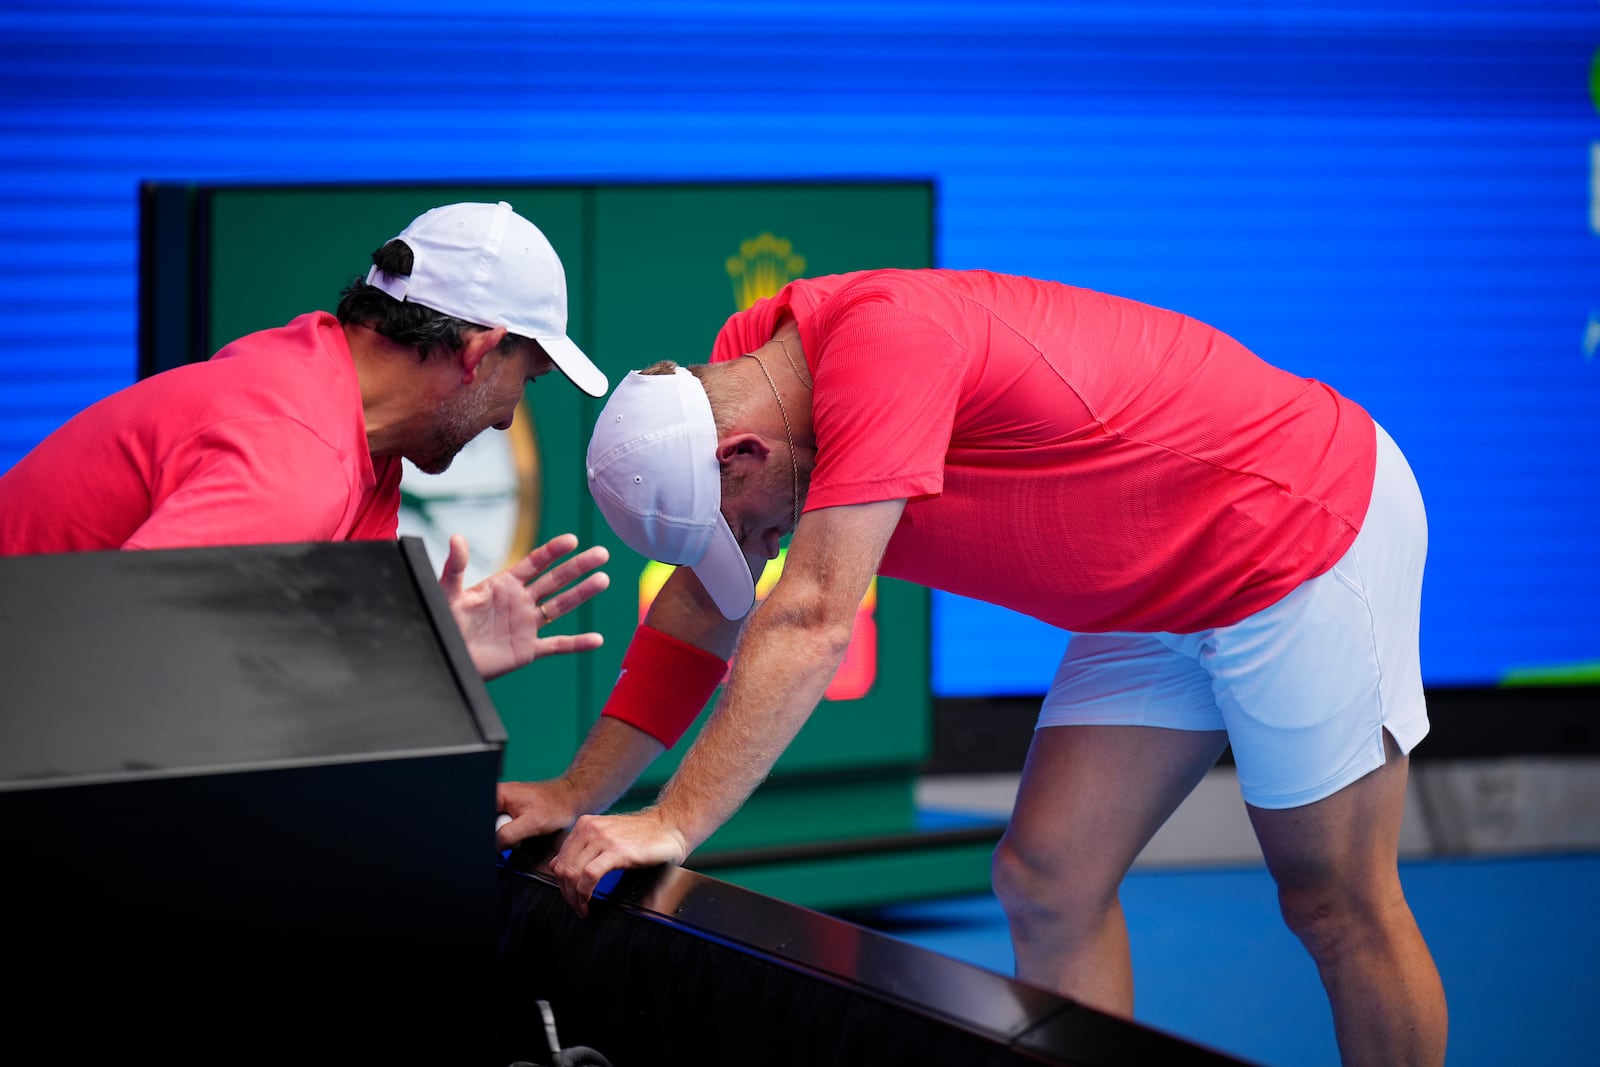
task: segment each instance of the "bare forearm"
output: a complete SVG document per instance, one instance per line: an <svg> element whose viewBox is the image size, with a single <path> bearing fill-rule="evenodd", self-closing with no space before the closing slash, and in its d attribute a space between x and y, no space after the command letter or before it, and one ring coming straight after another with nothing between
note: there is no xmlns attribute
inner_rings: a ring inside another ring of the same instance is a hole
<svg viewBox="0 0 1600 1067"><path fill-rule="evenodd" d="M709 722L654 806L632 815L579 817L550 866L568 903L582 915L600 879L612 870L682 862L734 812L764 778L820 700L848 645L854 616L904 507L903 499L809 511L792 539L786 572L739 637L733 673ZM721 627L679 630L665 612L652 611L650 622L686 642L716 636ZM681 568L667 586L686 572Z"/></svg>
<svg viewBox="0 0 1600 1067"><path fill-rule="evenodd" d="M559 781L578 815L599 813L610 807L664 750L664 745L648 732L618 718L601 714ZM669 580L653 604L645 621L649 626L726 659L739 633L739 624L724 619L713 609L708 612L695 610L711 603L688 568L680 568Z"/></svg>
<svg viewBox="0 0 1600 1067"><path fill-rule="evenodd" d="M653 601L644 621L647 625L727 660L731 657L742 627L742 621L729 621L721 615L691 570L683 566L674 572Z"/></svg>
<svg viewBox="0 0 1600 1067"><path fill-rule="evenodd" d="M614 804L664 750L662 744L642 730L612 717L602 715L593 726L561 778L572 798L576 814L599 813Z"/></svg>
<svg viewBox="0 0 1600 1067"><path fill-rule="evenodd" d="M843 655L848 633L841 635L764 620L757 615L740 646L733 673L712 716L657 801L656 808L662 820L679 830L691 852L732 816L762 781L815 709Z"/></svg>

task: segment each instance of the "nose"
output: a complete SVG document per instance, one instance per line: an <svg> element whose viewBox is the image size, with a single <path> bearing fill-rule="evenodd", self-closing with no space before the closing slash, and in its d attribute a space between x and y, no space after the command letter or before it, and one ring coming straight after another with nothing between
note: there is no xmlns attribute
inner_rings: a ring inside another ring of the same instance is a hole
<svg viewBox="0 0 1600 1067"><path fill-rule="evenodd" d="M762 549L766 559L771 560L777 558L780 551L781 531L775 527L770 527L761 535Z"/></svg>

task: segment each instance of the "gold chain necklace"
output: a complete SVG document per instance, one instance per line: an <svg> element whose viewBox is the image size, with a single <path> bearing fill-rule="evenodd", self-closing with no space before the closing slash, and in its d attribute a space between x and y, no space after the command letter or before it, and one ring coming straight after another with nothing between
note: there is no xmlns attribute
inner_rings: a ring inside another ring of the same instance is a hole
<svg viewBox="0 0 1600 1067"><path fill-rule="evenodd" d="M762 361L755 353L748 353L749 358L754 359L770 386L780 411L785 427L786 437L790 451L793 482L793 522L791 530L797 527L800 512L798 494L799 482L797 461L790 423L775 382Z"/></svg>
<svg viewBox="0 0 1600 1067"><path fill-rule="evenodd" d="M786 342L781 338L774 338L780 345L787 361L796 376L808 390L813 389L813 384L800 370L787 348Z"/></svg>

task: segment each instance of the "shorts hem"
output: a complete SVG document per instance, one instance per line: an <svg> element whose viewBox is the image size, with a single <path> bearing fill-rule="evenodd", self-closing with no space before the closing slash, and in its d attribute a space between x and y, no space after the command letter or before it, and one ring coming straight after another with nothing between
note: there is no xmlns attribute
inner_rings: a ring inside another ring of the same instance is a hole
<svg viewBox="0 0 1600 1067"><path fill-rule="evenodd" d="M1385 723L1384 727L1395 740L1402 754L1409 755L1421 741L1425 739L1430 732L1431 724L1425 713L1413 719L1395 723Z"/></svg>
<svg viewBox="0 0 1600 1067"><path fill-rule="evenodd" d="M1429 733L1430 723L1425 714L1417 718L1398 723L1380 722L1376 746L1364 743L1360 753L1331 778L1315 786L1287 793L1265 794L1246 789L1241 782L1241 795L1247 804L1263 810L1278 810L1306 806L1333 795L1384 765L1386 758L1382 736L1386 732L1393 737L1402 755L1407 755Z"/></svg>
<svg viewBox="0 0 1600 1067"><path fill-rule="evenodd" d="M1384 762L1381 753L1376 756L1370 753L1348 765L1335 777L1317 786L1291 793L1267 796L1253 795L1241 788L1241 793L1246 803L1255 808L1266 810L1280 810L1303 807L1329 797L1381 767Z"/></svg>
<svg viewBox="0 0 1600 1067"><path fill-rule="evenodd" d="M1075 714L1069 717L1051 717L1042 711L1033 729L1074 726L1123 726L1196 732L1225 731L1225 726L1219 715L1164 715L1158 720L1148 716L1108 714Z"/></svg>

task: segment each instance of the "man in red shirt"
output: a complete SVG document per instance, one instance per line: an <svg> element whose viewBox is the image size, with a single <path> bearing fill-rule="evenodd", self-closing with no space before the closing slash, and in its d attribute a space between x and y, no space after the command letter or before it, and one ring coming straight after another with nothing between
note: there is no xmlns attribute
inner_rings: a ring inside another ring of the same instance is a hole
<svg viewBox="0 0 1600 1067"><path fill-rule="evenodd" d="M981 272L879 271L796 282L727 322L705 367L652 366L620 383L598 421L587 458L592 495L615 532L641 555L679 565L636 632L606 711L561 779L501 785L502 843L574 823L551 868L579 912L608 870L685 860L755 789L819 701L847 646L855 609L874 573L901 577L1024 611L1073 634L1042 710L1011 820L994 860L994 887L1009 916L1020 978L1112 1012L1132 1015L1132 974L1117 888L1138 853L1231 742L1247 807L1288 922L1318 963L1347 1062L1442 1063L1447 1015L1438 975L1401 890L1396 861L1410 750L1426 733L1417 632L1426 530L1420 495L1404 457L1366 412L1328 387L1273 368L1215 329L1170 311L1063 285ZM630 815L597 817L704 705L736 646L738 659L710 721L652 807ZM782 579L754 612L754 577L793 532Z"/></svg>
<svg viewBox="0 0 1600 1067"><path fill-rule="evenodd" d="M317 311L231 343L209 360L155 375L96 403L71 419L0 477L0 555L396 537L403 457L429 473L441 473L468 442L487 428L508 429L526 384L557 367L590 395L604 396L607 380L566 335L566 276L544 234L505 203L445 205L425 213L375 253L368 277L345 288L336 316ZM466 540L453 537L440 582L483 676L496 677L542 654L596 648L600 634L539 637L536 629L606 587L601 546L553 565L578 545L570 533L553 539L498 574L465 590Z"/></svg>

